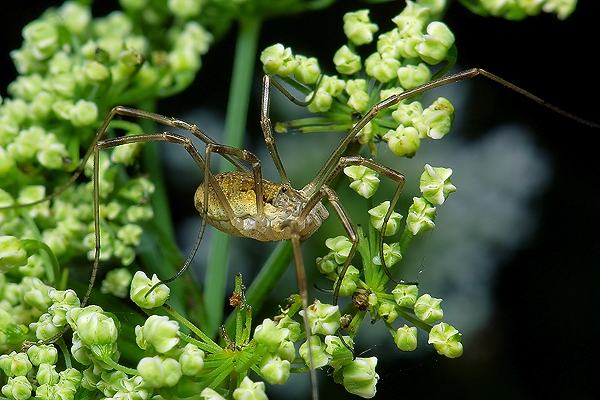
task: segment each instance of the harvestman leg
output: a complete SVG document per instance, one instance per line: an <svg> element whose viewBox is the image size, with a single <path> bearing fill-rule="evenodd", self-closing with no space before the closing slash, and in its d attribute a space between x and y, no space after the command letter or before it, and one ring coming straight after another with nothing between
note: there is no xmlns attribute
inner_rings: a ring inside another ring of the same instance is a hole
<svg viewBox="0 0 600 400"><path fill-rule="evenodd" d="M94 158L93 179L94 215L95 239L95 248L94 263L89 285L86 293L81 304L86 304L94 284L99 265L100 251L100 231L99 208L99 166L98 159L100 150L128 144L154 141L167 142L182 145L198 165L206 174L204 178L205 191L204 212L206 216L207 208L208 186L210 184L229 218L234 218L234 213L220 187L210 172L206 173L206 163L197 150L189 138L176 134L168 132L164 132L161 134L152 134L128 136L104 140L97 140L92 150ZM159 284L171 282L181 275L190 264L197 250L202 239L206 223L203 217L201 226L192 250L186 259L183 265L177 272L175 276L160 282L151 289L149 293Z"/></svg>
<svg viewBox="0 0 600 400"><path fill-rule="evenodd" d="M383 235L385 232L387 224L398 200L406 178L400 173L394 170L384 166L372 160L364 158L360 156L349 156L340 158L335 168L324 177L324 182L320 191L316 193L310 198L302 212L300 218L305 218L313 207L326 195L330 196L328 192L334 192L326 186L347 166L356 165L368 167L397 182L398 184L395 190L387 212L384 218L380 234L379 247L379 254L383 269L388 277L392 278L383 256ZM334 304L337 304L341 282L351 262L351 257L349 256L341 270L336 284L334 290ZM343 223L347 231L346 224L351 225L348 218L344 217L338 212ZM350 255L354 255L355 248L357 244L353 243ZM336 203L332 203L337 211ZM339 204L336 195L335 202Z"/></svg>
<svg viewBox="0 0 600 400"><path fill-rule="evenodd" d="M311 103L314 97L314 94L306 101L299 100L290 93L281 83L271 76L264 74L262 84L261 111L260 122L264 137L264 140L275 165L281 177L283 184L290 185L290 181L286 173L278 152L274 139L272 125L269 114L270 106L270 89L271 84L293 103L299 106L304 107ZM316 82L316 88L320 86L322 74ZM315 89L312 93L317 93Z"/></svg>

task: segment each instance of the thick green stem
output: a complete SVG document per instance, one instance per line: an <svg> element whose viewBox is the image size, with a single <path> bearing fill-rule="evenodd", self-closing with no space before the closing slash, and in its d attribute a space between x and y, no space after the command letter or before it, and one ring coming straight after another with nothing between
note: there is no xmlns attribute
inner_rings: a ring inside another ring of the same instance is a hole
<svg viewBox="0 0 600 400"><path fill-rule="evenodd" d="M255 63L257 43L261 24L261 20L257 18L240 19L229 98L225 128L225 144L241 148L247 117L248 105L250 96ZM223 317L223 313L228 267L229 236L219 231L215 231L212 240L208 261L208 267L205 277L206 331L211 335L214 335ZM223 172L231 167L230 166L220 168Z"/></svg>

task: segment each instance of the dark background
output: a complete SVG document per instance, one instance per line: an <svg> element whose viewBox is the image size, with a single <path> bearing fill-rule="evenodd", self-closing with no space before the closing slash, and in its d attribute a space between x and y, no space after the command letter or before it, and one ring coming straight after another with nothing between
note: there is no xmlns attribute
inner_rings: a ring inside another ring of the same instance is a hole
<svg viewBox="0 0 600 400"><path fill-rule="evenodd" d="M454 133L475 139L498 124L512 121L529 126L536 132L535 143L549 156L553 170L550 187L534 205L540 219L533 238L501 265L493 286L494 310L491 322L465 348L465 355L457 360L448 360L429 354L422 358L396 361L377 367L382 378L378 386L379 398L397 398L404 396L459 398L567 398L588 399L597 398L599 373L597 351L600 333L597 327L599 242L596 229L598 218L597 196L598 178L596 138L600 131L582 126L550 112L519 96L480 78L470 88L466 131ZM599 2L583 0L569 20L560 21L551 15L538 16L520 23L476 16L453 2L444 21L455 31L461 66L485 68L563 108L595 121L600 121L597 109L600 83L597 73ZM328 59L343 40L340 21L345 12L364 7L364 2L342 1L330 9L305 16L291 17L265 23L258 49L277 41L288 44L301 53ZM179 108L191 108L190 100L225 111L230 67L233 55L234 36L232 32L213 46L203 60L204 65L196 82L182 95L161 103L159 110L166 114L177 114ZM6 96L6 85L16 76L7 51L21 46L20 30L24 24L37 16L50 4L60 4L60 1L26 1L2 6L2 38L0 45L0 94ZM373 20L381 23L397 13L403 4L396 3L371 6ZM249 128L253 133L252 142L261 143L255 119L258 114L258 94L257 90L249 115ZM116 2L101 2L99 14L111 9ZM343 391L336 390L332 396L343 396ZM325 32L330 25L336 29Z"/></svg>

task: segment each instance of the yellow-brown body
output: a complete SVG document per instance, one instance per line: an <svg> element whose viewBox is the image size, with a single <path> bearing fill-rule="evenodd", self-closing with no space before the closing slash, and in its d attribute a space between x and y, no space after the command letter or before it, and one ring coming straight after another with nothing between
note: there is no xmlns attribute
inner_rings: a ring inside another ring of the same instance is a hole
<svg viewBox="0 0 600 400"><path fill-rule="evenodd" d="M259 215L257 211L254 177L248 173L235 171L215 175L215 180L224 194L234 214L233 219L229 216L227 211L217 196L214 189L209 185L207 214L204 213L204 183L200 184L194 196L195 207L207 223L224 232L232 235L248 237L262 241L272 241L287 240L291 238L291 227L293 220L302 240L312 235L329 215L326 209L321 202L317 203L308 214L306 218L299 219L300 214L307 201L302 192L284 185L262 180L264 210L263 215Z"/></svg>

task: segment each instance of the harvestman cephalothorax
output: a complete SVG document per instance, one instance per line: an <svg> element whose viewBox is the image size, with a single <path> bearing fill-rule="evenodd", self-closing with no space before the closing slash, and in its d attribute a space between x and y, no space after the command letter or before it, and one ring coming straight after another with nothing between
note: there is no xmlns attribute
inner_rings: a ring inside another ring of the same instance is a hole
<svg viewBox="0 0 600 400"><path fill-rule="evenodd" d="M290 240L292 244L299 292L301 296L305 331L311 334L307 316L308 298L304 264L300 244L317 230L329 214L322 201L327 198L353 244L341 271L333 292L333 300L336 305L342 280L358 247L357 231L330 185L346 166L355 165L365 166L387 177L397 184L382 226L379 243L379 252L383 267L387 271L383 255L383 233L401 193L405 178L402 174L375 161L361 156L344 156L346 148L357 136L361 129L381 111L404 100L434 88L479 76L483 76L512 90L572 120L596 128L600 126L561 109L497 76L479 68L473 68L429 82L418 87L390 97L374 105L363 115L358 117L355 124L334 149L313 180L301 189L293 188L277 150L269 115L270 91L272 85L297 105L305 106L309 103L298 100L275 79L267 75L263 77L260 121L265 143L281 179L278 184L262 178L261 163L258 157L249 151L217 143L195 125L178 119L144 111L120 106L113 108L103 121L90 147L82 158L77 169L67 182L39 201L0 208L10 208L30 206L47 201L59 195L80 177L89 158L93 156L93 193L95 244L94 260L89 285L81 303L82 307L87 303L96 278L100 257L99 168L99 151L128 144L156 141L173 143L183 146L204 174L203 182L198 186L194 198L195 207L203 219L192 250L176 275L162 281L158 284L168 283L180 276L190 264L199 246L207 223L224 232L263 241ZM117 116L144 119L172 128L183 129L206 144L203 156L188 137L167 131L105 139L111 121ZM237 170L214 175L210 169L211 153L220 154L235 166ZM313 400L318 398L315 369L310 368ZM252 165L249 170L242 162Z"/></svg>

